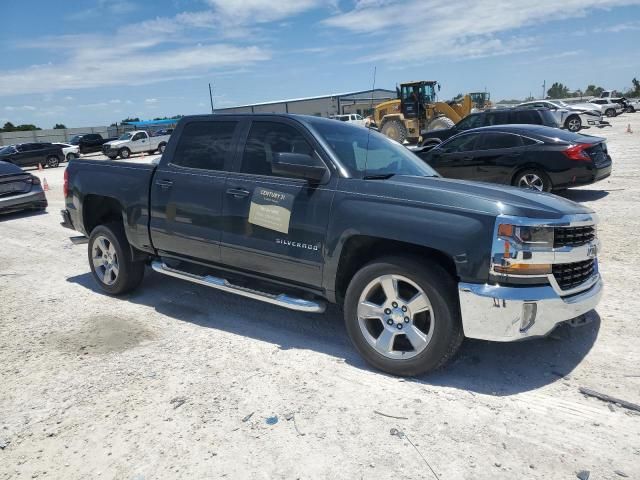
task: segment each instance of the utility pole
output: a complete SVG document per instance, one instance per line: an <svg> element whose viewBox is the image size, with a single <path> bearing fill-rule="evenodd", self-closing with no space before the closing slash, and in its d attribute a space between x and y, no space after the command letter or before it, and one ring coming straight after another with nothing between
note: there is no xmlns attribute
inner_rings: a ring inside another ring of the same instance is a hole
<svg viewBox="0 0 640 480"><path fill-rule="evenodd" d="M209 83L209 89L210 99L211 109L211 113L214 114L214 108L213 101L212 90L211 83Z"/></svg>
<svg viewBox="0 0 640 480"><path fill-rule="evenodd" d="M542 90L542 96L541 98L543 101L546 97L546 80L543 81Z"/></svg>

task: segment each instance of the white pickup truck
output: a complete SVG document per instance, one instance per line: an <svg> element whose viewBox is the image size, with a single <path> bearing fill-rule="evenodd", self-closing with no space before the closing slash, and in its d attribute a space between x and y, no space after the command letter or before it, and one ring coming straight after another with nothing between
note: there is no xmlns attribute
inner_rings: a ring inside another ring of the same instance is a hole
<svg viewBox="0 0 640 480"><path fill-rule="evenodd" d="M118 156L123 159L129 158L132 153L152 153L156 152L163 153L171 135L151 136L145 131L140 130L138 131L126 132L115 140L108 142L103 145L103 153L111 159L116 159Z"/></svg>

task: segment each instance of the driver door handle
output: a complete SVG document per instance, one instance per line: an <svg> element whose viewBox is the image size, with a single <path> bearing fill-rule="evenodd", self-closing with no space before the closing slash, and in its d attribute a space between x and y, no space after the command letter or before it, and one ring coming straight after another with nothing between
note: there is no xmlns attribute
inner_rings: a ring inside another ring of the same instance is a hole
<svg viewBox="0 0 640 480"><path fill-rule="evenodd" d="M248 196L249 196L250 192L248 190L240 188L231 188L226 191L226 194L234 197L235 198L244 198Z"/></svg>

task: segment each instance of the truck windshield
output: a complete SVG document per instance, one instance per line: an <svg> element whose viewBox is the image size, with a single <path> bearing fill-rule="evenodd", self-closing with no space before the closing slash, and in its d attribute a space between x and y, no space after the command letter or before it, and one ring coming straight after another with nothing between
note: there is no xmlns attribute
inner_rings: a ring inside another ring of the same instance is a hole
<svg viewBox="0 0 640 480"><path fill-rule="evenodd" d="M119 137L118 136L118 140L128 140L132 138L132 134L130 133L125 133Z"/></svg>
<svg viewBox="0 0 640 480"><path fill-rule="evenodd" d="M350 174L357 178L396 175L423 176L437 176L436 172L405 147L378 132L347 123L334 122L323 119L314 119L309 122Z"/></svg>

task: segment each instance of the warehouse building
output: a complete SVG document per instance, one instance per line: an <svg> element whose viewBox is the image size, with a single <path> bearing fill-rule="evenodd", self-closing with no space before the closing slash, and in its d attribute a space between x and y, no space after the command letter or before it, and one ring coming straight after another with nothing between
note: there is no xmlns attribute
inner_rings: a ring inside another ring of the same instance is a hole
<svg viewBox="0 0 640 480"><path fill-rule="evenodd" d="M215 113L282 113L301 114L327 117L338 114L355 113L365 116L369 115L373 107L385 101L397 98L394 90L379 89L335 94L312 97L258 103L226 108L216 109Z"/></svg>

